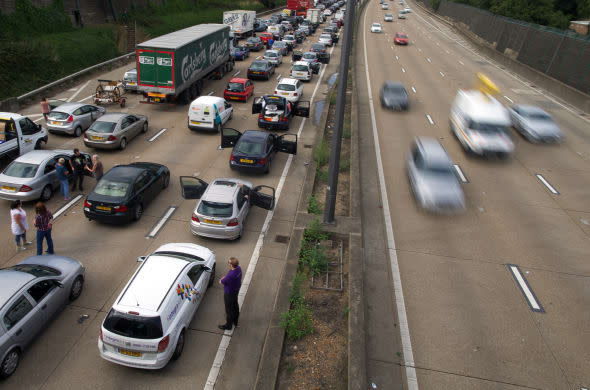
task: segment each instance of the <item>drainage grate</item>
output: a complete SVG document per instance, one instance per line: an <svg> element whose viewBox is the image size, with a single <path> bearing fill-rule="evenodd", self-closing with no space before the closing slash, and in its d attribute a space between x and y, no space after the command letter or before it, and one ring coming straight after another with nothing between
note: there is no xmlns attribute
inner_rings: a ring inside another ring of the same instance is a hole
<svg viewBox="0 0 590 390"><path fill-rule="evenodd" d="M308 144L304 144L304 148L312 148L313 146L314 145Z"/></svg>
<svg viewBox="0 0 590 390"><path fill-rule="evenodd" d="M281 235L275 235L275 242L287 244L289 242L290 238L289 236Z"/></svg>

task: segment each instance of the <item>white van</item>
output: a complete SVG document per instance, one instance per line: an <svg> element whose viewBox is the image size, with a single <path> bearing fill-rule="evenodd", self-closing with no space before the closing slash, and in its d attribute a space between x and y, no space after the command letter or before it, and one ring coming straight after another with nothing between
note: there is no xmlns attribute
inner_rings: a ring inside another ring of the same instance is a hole
<svg viewBox="0 0 590 390"><path fill-rule="evenodd" d="M162 246L148 256L137 258L142 263L116 300L101 326L98 341L98 348L101 357L111 362L131 367L147 369L161 369L172 359L177 359L183 351L186 331L207 290L212 284L215 277L215 254L207 248L191 243L170 243Z"/></svg>
<svg viewBox="0 0 590 390"><path fill-rule="evenodd" d="M476 90L459 90L453 103L450 115L450 126L452 131L461 143L464 149L479 155L508 155L514 151L514 145L510 137L511 120L508 111L502 104L489 94Z"/></svg>
<svg viewBox="0 0 590 390"><path fill-rule="evenodd" d="M224 124L232 118L233 114L233 106L222 97L210 96L202 96L199 97L191 103L188 111L188 128L191 130L203 129L220 131Z"/></svg>
<svg viewBox="0 0 590 390"><path fill-rule="evenodd" d="M33 122L29 118L16 113L0 112L0 157L7 156L13 156L17 157L36 149L40 149L48 140L48 134L47 129Z"/></svg>

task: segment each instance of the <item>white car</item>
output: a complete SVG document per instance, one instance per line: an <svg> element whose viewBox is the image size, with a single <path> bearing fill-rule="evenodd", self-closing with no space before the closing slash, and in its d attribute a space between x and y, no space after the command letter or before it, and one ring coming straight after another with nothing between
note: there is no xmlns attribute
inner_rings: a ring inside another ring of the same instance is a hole
<svg viewBox="0 0 590 390"><path fill-rule="evenodd" d="M213 130L220 132L222 127L233 117L233 106L222 97L210 96L200 96L190 104L188 112L188 128L191 130Z"/></svg>
<svg viewBox="0 0 590 390"><path fill-rule="evenodd" d="M373 33L381 33L382 31L382 25L379 23L373 23L371 26L371 30L369 30Z"/></svg>
<svg viewBox="0 0 590 390"><path fill-rule="evenodd" d="M327 33L328 34L321 34L319 38L319 42L322 43L323 43L328 46L333 46L333 43L331 34Z"/></svg>
<svg viewBox="0 0 590 390"><path fill-rule="evenodd" d="M406 14L402 12L401 11L398 15L398 19L406 19Z"/></svg>
<svg viewBox="0 0 590 390"><path fill-rule="evenodd" d="M330 9L326 9L321 13L327 16L331 16L332 15L332 11Z"/></svg>
<svg viewBox="0 0 590 390"><path fill-rule="evenodd" d="M384 17L384 21L387 22L393 22L394 18L393 14L385 14Z"/></svg>
<svg viewBox="0 0 590 390"><path fill-rule="evenodd" d="M264 59L267 60L276 67L282 64L282 60L283 56L279 50L267 50L264 55Z"/></svg>
<svg viewBox="0 0 590 390"><path fill-rule="evenodd" d="M388 3L383 3L382 5L381 3L381 8L384 10L388 10L389 8L389 7Z"/></svg>
<svg viewBox="0 0 590 390"><path fill-rule="evenodd" d="M179 359L185 344L185 335L196 312L208 288L212 285L215 278L215 255L209 248L190 243L167 243L148 256L137 258L141 264L114 303L103 322L99 331L98 348L101 358L117 364L144 369L162 369L170 360Z"/></svg>
<svg viewBox="0 0 590 390"><path fill-rule="evenodd" d="M306 61L296 61L293 65L290 73L291 77L300 80L308 81L312 80L313 74L310 64Z"/></svg>
<svg viewBox="0 0 590 390"><path fill-rule="evenodd" d="M411 13L412 11L409 7L405 7L407 8L404 8L404 12L407 13Z"/></svg>
<svg viewBox="0 0 590 390"><path fill-rule="evenodd" d="M281 78L275 89L274 94L285 97L289 102L293 103L297 103L300 99L303 94L303 84L300 80L293 78Z"/></svg>

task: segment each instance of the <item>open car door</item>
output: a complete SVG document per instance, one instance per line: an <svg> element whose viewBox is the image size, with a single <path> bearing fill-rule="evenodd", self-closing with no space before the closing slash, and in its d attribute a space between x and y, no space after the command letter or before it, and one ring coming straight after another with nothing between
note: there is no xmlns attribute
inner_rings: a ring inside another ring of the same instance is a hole
<svg viewBox="0 0 590 390"><path fill-rule="evenodd" d="M235 145L239 139L242 135L242 133L232 128L223 128L221 132L221 145L220 143L221 148L226 148L235 146Z"/></svg>
<svg viewBox="0 0 590 390"><path fill-rule="evenodd" d="M200 179L192 176L180 176L180 183L182 191L182 197L186 199L199 199L203 195L209 184Z"/></svg>
<svg viewBox="0 0 590 390"><path fill-rule="evenodd" d="M275 203L275 189L271 187L263 185L261 185L249 190L249 194L250 204L268 210L273 210ZM272 195L268 194L268 192L272 192ZM263 192L264 188L267 190Z"/></svg>
<svg viewBox="0 0 590 390"><path fill-rule="evenodd" d="M330 54L326 52L327 53L318 53L318 59L321 63L328 64L329 64L330 60Z"/></svg>
<svg viewBox="0 0 590 390"><path fill-rule="evenodd" d="M320 70L320 66L321 66L319 62L314 62L312 63L311 64L312 73L314 74L319 74Z"/></svg>
<svg viewBox="0 0 590 390"><path fill-rule="evenodd" d="M252 105L252 114L257 114L261 112L262 110L262 101L263 97L259 97L255 99Z"/></svg>
<svg viewBox="0 0 590 390"><path fill-rule="evenodd" d="M283 152L294 155L297 154L297 138L298 140L297 134L285 134L276 138L276 146L278 151Z"/></svg>
<svg viewBox="0 0 590 390"><path fill-rule="evenodd" d="M294 110L294 115L297 116L309 118L310 108L310 102L308 101L299 101L296 106Z"/></svg>

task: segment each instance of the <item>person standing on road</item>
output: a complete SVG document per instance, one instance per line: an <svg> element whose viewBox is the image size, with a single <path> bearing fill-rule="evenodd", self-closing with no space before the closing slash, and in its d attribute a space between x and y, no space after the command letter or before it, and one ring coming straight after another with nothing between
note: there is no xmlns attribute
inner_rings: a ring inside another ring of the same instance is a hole
<svg viewBox="0 0 590 390"><path fill-rule="evenodd" d="M50 112L50 108L49 103L46 97L43 97L41 101L42 114L43 114L45 121L47 121L47 117Z"/></svg>
<svg viewBox="0 0 590 390"><path fill-rule="evenodd" d="M68 176L69 172L65 166L65 158L59 158L58 162L55 167L58 179L60 182L60 189L66 201L70 200L69 195L69 187Z"/></svg>
<svg viewBox="0 0 590 390"><path fill-rule="evenodd" d="M84 157L80 152L78 148L74 148L74 155L69 162L72 169L73 175L73 184L72 189L75 190L78 185L80 191L83 191L83 186L84 172L86 164Z"/></svg>
<svg viewBox="0 0 590 390"><path fill-rule="evenodd" d="M270 50L271 49L273 44L274 44L274 40L275 39L271 38L269 40L268 38L267 45L268 43L268 48L266 48Z"/></svg>
<svg viewBox="0 0 590 390"><path fill-rule="evenodd" d="M33 242L27 241L26 237L26 233L28 229L27 216L25 211L22 207L22 203L20 200L16 200L11 203L11 209L10 213L11 217L11 228L12 232L15 236L16 249L18 253L18 251L26 249L25 245L29 245ZM22 247L20 243L22 238Z"/></svg>
<svg viewBox="0 0 590 390"><path fill-rule="evenodd" d="M218 282L224 286L224 301L226 316L226 323L218 325L219 329L224 330L231 330L233 326L237 327L238 323L239 313L238 294L241 286L242 272L238 259L234 257L231 257L228 262L231 270Z"/></svg>
<svg viewBox="0 0 590 390"><path fill-rule="evenodd" d="M103 165L101 161L99 160L99 156L95 154L95 155L92 156L92 168L89 168L86 164L85 169L92 173L96 180L98 182L103 175Z"/></svg>
<svg viewBox="0 0 590 390"><path fill-rule="evenodd" d="M53 241L51 236L53 216L51 212L47 210L46 205L42 202L38 202L36 205L35 227L37 227L37 233L36 237L37 243L37 255L42 255L43 249L43 238L47 239L47 247L48 245L47 254L54 254Z"/></svg>

